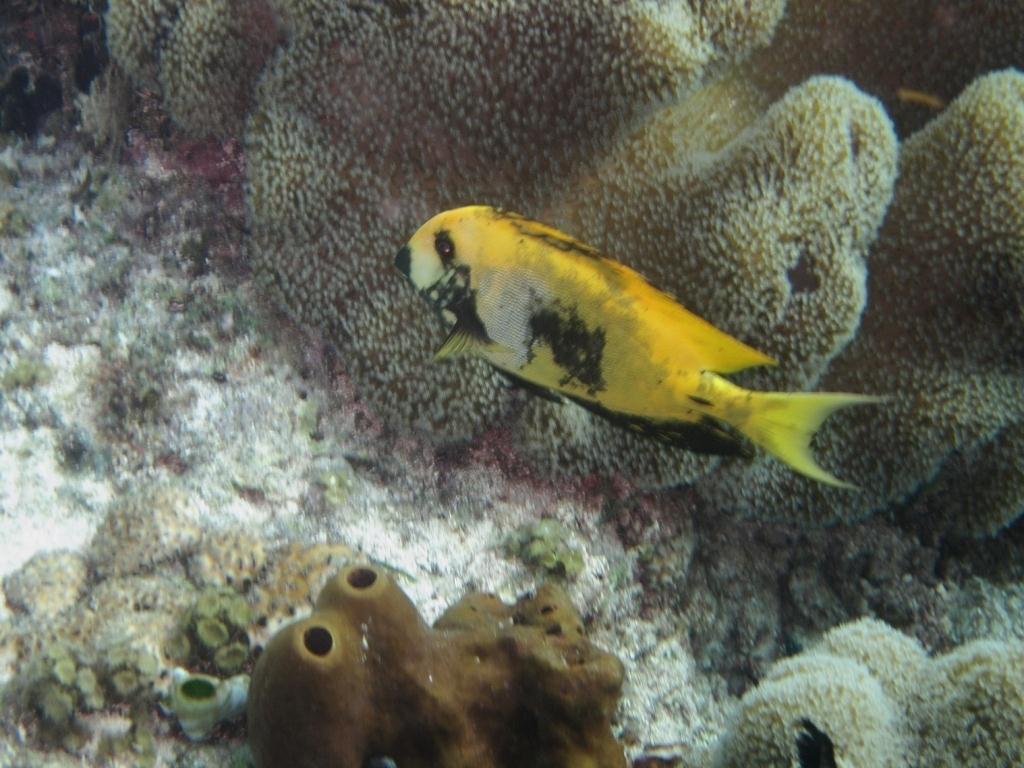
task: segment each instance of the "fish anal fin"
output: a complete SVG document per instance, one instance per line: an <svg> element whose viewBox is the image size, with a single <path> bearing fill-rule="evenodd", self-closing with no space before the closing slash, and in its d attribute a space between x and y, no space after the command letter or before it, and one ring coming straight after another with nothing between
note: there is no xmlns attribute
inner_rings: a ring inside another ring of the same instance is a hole
<svg viewBox="0 0 1024 768"><path fill-rule="evenodd" d="M533 395L557 404L563 404L562 397L555 391L526 379L503 369L495 367L495 370L499 373L509 382L510 386L520 388Z"/></svg>
<svg viewBox="0 0 1024 768"><path fill-rule="evenodd" d="M617 426L676 448L709 455L751 458L754 454L751 444L725 425L708 416L701 416L695 421L673 420L658 420L612 411L592 401L571 397L576 403Z"/></svg>
<svg viewBox="0 0 1024 768"><path fill-rule="evenodd" d="M750 444L713 419L706 417L696 422L677 421L649 422L644 426L645 433L665 444L697 453L711 455L750 458L755 454Z"/></svg>

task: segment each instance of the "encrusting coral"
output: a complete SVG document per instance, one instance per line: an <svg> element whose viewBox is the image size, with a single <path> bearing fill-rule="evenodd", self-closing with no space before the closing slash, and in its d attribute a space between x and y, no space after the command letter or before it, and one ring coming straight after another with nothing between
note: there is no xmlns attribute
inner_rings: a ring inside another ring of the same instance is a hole
<svg viewBox="0 0 1024 768"><path fill-rule="evenodd" d="M197 550L190 557L187 564L190 579L199 586L228 586L245 589L255 583L266 567L267 556L262 541L255 535L245 529L233 529L204 535Z"/></svg>
<svg viewBox="0 0 1024 768"><path fill-rule="evenodd" d="M183 3L172 0L138 0L110 3L107 19L108 42L127 72L138 80L161 89L169 107L181 125L196 134L241 129L255 80L277 41L270 8L263 2L231 0L205 0Z"/></svg>
<svg viewBox="0 0 1024 768"><path fill-rule="evenodd" d="M77 602L87 583L87 565L84 559L76 553L64 551L51 551L37 554L28 561L19 570L3 579L3 593L9 605L16 609L41 618L53 617Z"/></svg>
<svg viewBox="0 0 1024 768"><path fill-rule="evenodd" d="M1024 757L1024 649L1019 642L975 641L936 658L929 658L919 643L876 620L863 619L833 628L810 650L774 664L763 681L744 696L715 753L716 767L751 766L831 765L981 768L994 765L1019 765Z"/></svg>
<svg viewBox="0 0 1024 768"><path fill-rule="evenodd" d="M1024 644L1018 642L974 641L934 660L920 687L915 693L912 717L920 731L919 765L940 768L1024 765Z"/></svg>
<svg viewBox="0 0 1024 768"><path fill-rule="evenodd" d="M89 553L92 566L101 577L116 576L152 570L158 563L184 555L195 549L200 537L200 527L193 517L192 502L179 490L168 485L144 484L137 488L129 488L111 504L93 538Z"/></svg>
<svg viewBox="0 0 1024 768"><path fill-rule="evenodd" d="M356 564L341 571L323 590L312 615L285 628L268 644L253 673L248 712L249 736L257 768L293 765L300 757L303 765L360 768L367 765L436 766L583 766L625 768L625 756L609 729L624 677L621 663L586 640L580 619L561 590L548 585L510 607L491 594L471 594L448 609L431 628L426 625L402 590L381 569Z"/></svg>
<svg viewBox="0 0 1024 768"><path fill-rule="evenodd" d="M158 659L148 651L123 645L111 648L100 654L91 649L75 648L69 645L53 644L32 658L13 681L2 690L4 706L14 706L22 712L36 712L40 729L37 735L70 751L78 751L92 736L82 716L116 706L125 709L133 708L150 696L159 668Z"/></svg>
<svg viewBox="0 0 1024 768"><path fill-rule="evenodd" d="M261 632L256 632L255 626L249 628L250 640L257 642L256 634L265 637L277 630L282 624L294 618L297 611L307 610L314 604L320 591L337 570L352 561L355 553L349 546L336 543L320 543L306 546L292 542L272 555L265 574L253 586L252 595L256 624L264 628Z"/></svg>
<svg viewBox="0 0 1024 768"><path fill-rule="evenodd" d="M693 482L709 505L761 517L811 523L856 519L899 502L928 482L937 491L924 497L960 534L991 534L1020 515L1021 484L1006 456L1018 445L1020 334L1004 322L1020 304L1022 141L1019 71L984 76L901 149L896 183L897 144L886 107L907 135L975 76L1023 60L1020 7L1005 0L977 17L925 0L895 10L867 2L686 4L493 2L325 3L314 0L264 0L256 5L254 28L231 13L231 0L182 5L178 0L112 0L106 17L112 51L131 74L160 86L173 117L189 132L231 134L245 124L249 251L265 286L296 319L321 328L338 348L361 393L389 426L443 442L470 438L497 424L506 425L535 464L554 475L621 474L644 486ZM472 202L497 204L548 221L636 268L719 327L779 358L780 367L746 376L741 383L775 388L844 390L893 395L891 404L830 419L814 447L823 465L866 490L851 494L815 486L767 462L716 465L619 432L570 405L560 407L512 393L478 361L431 364L443 331L390 268L391 254L418 224L441 208ZM971 498L946 492L953 481L977 484L987 467L1000 478ZM996 309L971 326L964 312L986 306Z"/></svg>
<svg viewBox="0 0 1024 768"><path fill-rule="evenodd" d="M180 632L169 645L174 648L178 657L189 662L191 669L200 663L211 664L213 669L222 674L237 673L249 658L249 641L247 630L254 618L252 609L244 597L227 588L208 587L200 593Z"/></svg>
<svg viewBox="0 0 1024 768"><path fill-rule="evenodd" d="M583 568L583 554L569 542L570 533L561 522L552 518L545 518L521 527L507 537L504 546L508 554L519 557L527 564L541 568L553 575L572 578L578 575Z"/></svg>

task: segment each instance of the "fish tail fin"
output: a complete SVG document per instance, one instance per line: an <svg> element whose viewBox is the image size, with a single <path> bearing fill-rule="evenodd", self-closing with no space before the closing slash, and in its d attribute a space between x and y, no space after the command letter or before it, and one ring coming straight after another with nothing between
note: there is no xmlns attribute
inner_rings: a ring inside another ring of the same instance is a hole
<svg viewBox="0 0 1024 768"><path fill-rule="evenodd" d="M840 480L818 464L810 450L811 439L825 419L835 411L849 406L883 402L885 397L843 393L788 393L750 392L750 414L744 424L737 427L745 436L797 472L820 482L840 488L857 489L855 485Z"/></svg>

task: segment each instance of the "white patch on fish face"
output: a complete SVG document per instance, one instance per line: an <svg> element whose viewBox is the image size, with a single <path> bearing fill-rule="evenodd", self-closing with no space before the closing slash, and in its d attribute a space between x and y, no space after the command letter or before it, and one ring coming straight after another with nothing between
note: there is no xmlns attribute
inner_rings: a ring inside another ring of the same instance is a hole
<svg viewBox="0 0 1024 768"><path fill-rule="evenodd" d="M445 270L440 260L432 250L416 248L411 248L409 279L418 290L425 291L437 283L443 278Z"/></svg>

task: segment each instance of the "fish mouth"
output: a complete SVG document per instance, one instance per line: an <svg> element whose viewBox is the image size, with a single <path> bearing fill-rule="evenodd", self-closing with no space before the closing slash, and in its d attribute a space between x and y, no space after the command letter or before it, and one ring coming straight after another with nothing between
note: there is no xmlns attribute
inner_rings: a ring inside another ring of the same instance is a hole
<svg viewBox="0 0 1024 768"><path fill-rule="evenodd" d="M410 278L411 264L411 252L408 245L401 248L396 255L394 263L396 267L406 278Z"/></svg>

